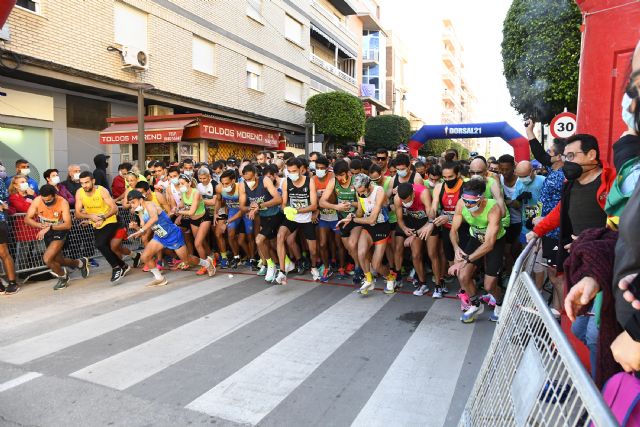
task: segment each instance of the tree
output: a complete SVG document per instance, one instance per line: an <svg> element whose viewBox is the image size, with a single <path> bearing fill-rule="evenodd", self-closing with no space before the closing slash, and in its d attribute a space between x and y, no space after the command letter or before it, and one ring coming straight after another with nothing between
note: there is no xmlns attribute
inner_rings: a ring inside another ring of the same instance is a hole
<svg viewBox="0 0 640 427"><path fill-rule="evenodd" d="M511 104L520 114L548 124L552 118L566 108L574 113L577 107L579 60L581 41L581 12L573 0L513 0L504 22L503 31L502 53L504 72L511 97Z"/></svg>
<svg viewBox="0 0 640 427"><path fill-rule="evenodd" d="M365 123L365 142L367 150L375 150L379 148L384 148L388 150L396 150L400 144L406 144L412 134L409 120L404 117L396 115L382 115L368 118Z"/></svg>
<svg viewBox="0 0 640 427"><path fill-rule="evenodd" d="M419 154L426 156L439 156L448 149L452 147L453 141L449 139L434 139L426 142L419 150Z"/></svg>
<svg viewBox="0 0 640 427"><path fill-rule="evenodd" d="M344 92L329 92L315 95L308 99L306 105L307 119L309 123L315 123L317 133L321 133L325 135L325 141L334 143L355 142L359 140L364 134L365 115L363 106L361 100L355 96Z"/></svg>

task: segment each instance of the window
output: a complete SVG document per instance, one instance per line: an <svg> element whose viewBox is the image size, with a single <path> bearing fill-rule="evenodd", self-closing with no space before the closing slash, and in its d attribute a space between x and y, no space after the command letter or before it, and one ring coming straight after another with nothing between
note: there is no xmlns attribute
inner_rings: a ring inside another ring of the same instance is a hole
<svg viewBox="0 0 640 427"><path fill-rule="evenodd" d="M290 102L298 104L303 104L303 84L302 82L286 76L285 93L285 99Z"/></svg>
<svg viewBox="0 0 640 427"><path fill-rule="evenodd" d="M262 91L262 64L249 60L247 60L247 87L258 91Z"/></svg>
<svg viewBox="0 0 640 427"><path fill-rule="evenodd" d="M285 27L285 37L291 41L299 45L303 45L302 44L303 25L299 22L293 18L286 14Z"/></svg>
<svg viewBox="0 0 640 427"><path fill-rule="evenodd" d="M262 22L262 0L247 0L247 8L246 12L249 17L259 22Z"/></svg>
<svg viewBox="0 0 640 427"><path fill-rule="evenodd" d="M110 103L100 100L70 95L66 95L66 102L67 124L68 128L74 128L92 130L102 130L107 127L106 118L110 117Z"/></svg>
<svg viewBox="0 0 640 427"><path fill-rule="evenodd" d="M215 54L215 44L194 35L192 42L192 65L193 69L207 74L214 75L215 69L215 64L214 60Z"/></svg>
<svg viewBox="0 0 640 427"><path fill-rule="evenodd" d="M116 2L114 9L114 28L115 42L123 46L131 46L143 50L147 50L147 15L146 13L122 3Z"/></svg>
<svg viewBox="0 0 640 427"><path fill-rule="evenodd" d="M40 13L41 4L41 0L17 0L16 5L17 6L28 10L36 13Z"/></svg>

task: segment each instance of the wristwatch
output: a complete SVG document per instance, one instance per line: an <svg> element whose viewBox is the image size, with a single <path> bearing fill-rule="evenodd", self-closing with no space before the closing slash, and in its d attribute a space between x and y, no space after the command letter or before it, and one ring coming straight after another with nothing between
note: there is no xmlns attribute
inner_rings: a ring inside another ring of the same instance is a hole
<svg viewBox="0 0 640 427"><path fill-rule="evenodd" d="M462 259L465 261L467 262L465 263L469 263L471 262L469 258L470 258L469 255L465 255L463 257L462 255Z"/></svg>

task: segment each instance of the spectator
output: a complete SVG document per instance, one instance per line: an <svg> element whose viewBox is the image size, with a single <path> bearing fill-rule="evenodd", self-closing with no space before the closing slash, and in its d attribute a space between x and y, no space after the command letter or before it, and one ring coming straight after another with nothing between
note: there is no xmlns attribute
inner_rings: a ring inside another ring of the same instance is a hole
<svg viewBox="0 0 640 427"><path fill-rule="evenodd" d="M6 169L2 162L0 162L0 181L2 181L3 187L5 190L6 192L6 188L5 181L7 177L7 174Z"/></svg>
<svg viewBox="0 0 640 427"><path fill-rule="evenodd" d="M111 189L112 196L117 200L120 199L125 192L126 183L125 178L126 174L131 170L131 163L123 163L118 166L118 175L112 180Z"/></svg>
<svg viewBox="0 0 640 427"><path fill-rule="evenodd" d="M29 162L24 159L20 159L15 162L16 175L21 175L25 177L27 181L28 185L33 191L37 196L38 192L38 182L30 176L31 171L29 166ZM7 188L10 186L13 176L7 177L4 181Z"/></svg>
<svg viewBox="0 0 640 427"><path fill-rule="evenodd" d="M9 195L9 210L10 214L21 213L26 213L28 210L31 203L36 195L34 190L29 185L26 177L22 175L14 175L11 179L8 189Z"/></svg>
<svg viewBox="0 0 640 427"><path fill-rule="evenodd" d="M72 207L75 203L75 198L73 194L69 192L69 191L65 186L60 183L59 173L57 169L48 169L42 174L47 183L55 187L58 192L58 195L65 199Z"/></svg>
<svg viewBox="0 0 640 427"><path fill-rule="evenodd" d="M94 157L94 163L96 167L93 174L95 181L95 186L100 186L106 189L110 194L111 190L108 181L107 174L108 162L109 156L103 154L99 154Z"/></svg>
<svg viewBox="0 0 640 427"><path fill-rule="evenodd" d="M81 186L79 180L81 170L79 165L75 164L68 165L68 175L66 180L61 183L71 194L75 196L76 192Z"/></svg>

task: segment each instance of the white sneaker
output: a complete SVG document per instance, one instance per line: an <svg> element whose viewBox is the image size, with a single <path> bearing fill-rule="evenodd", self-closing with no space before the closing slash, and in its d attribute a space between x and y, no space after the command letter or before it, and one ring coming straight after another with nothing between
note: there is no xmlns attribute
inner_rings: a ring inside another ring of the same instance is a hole
<svg viewBox="0 0 640 427"><path fill-rule="evenodd" d="M276 283L280 285L286 285L287 283L287 278L286 274L281 271L279 271L275 280Z"/></svg>
<svg viewBox="0 0 640 427"><path fill-rule="evenodd" d="M498 322L501 311L501 306L496 305L492 314L489 318L490 321L494 322Z"/></svg>
<svg viewBox="0 0 640 427"><path fill-rule="evenodd" d="M436 299L440 299L443 298L443 292L442 288L438 287L436 287L432 295L432 298Z"/></svg>
<svg viewBox="0 0 640 427"><path fill-rule="evenodd" d="M267 270L264 281L265 280L267 282L273 282L276 276L276 270L275 265L272 265L267 267Z"/></svg>
<svg viewBox="0 0 640 427"><path fill-rule="evenodd" d="M289 262L285 262L285 274L287 274L292 271L296 269L295 263L289 260Z"/></svg>
<svg viewBox="0 0 640 427"><path fill-rule="evenodd" d="M384 292L386 294L393 294L395 293L396 283L395 279L387 279L386 282L386 286Z"/></svg>
<svg viewBox="0 0 640 427"><path fill-rule="evenodd" d="M372 282L368 282L365 280L362 285L358 292L363 295L367 295L369 292L370 291L375 289L375 284Z"/></svg>
<svg viewBox="0 0 640 427"><path fill-rule="evenodd" d="M210 278L216 274L216 269L215 262L211 257L207 257L208 264L206 268L207 268L207 272Z"/></svg>
<svg viewBox="0 0 640 427"><path fill-rule="evenodd" d="M476 317L484 312L484 306L485 305L481 304L477 306L471 305L469 309L465 311L460 320L464 323L473 323L476 319Z"/></svg>
<svg viewBox="0 0 640 427"><path fill-rule="evenodd" d="M413 295L418 296L422 296L430 291L428 285L424 284L422 285L421 285L419 289L415 290L413 293Z"/></svg>
<svg viewBox="0 0 640 427"><path fill-rule="evenodd" d="M315 281L319 281L321 277L321 275L318 269L314 267L311 270L312 279Z"/></svg>
<svg viewBox="0 0 640 427"><path fill-rule="evenodd" d="M145 286L148 287L155 287L166 286L168 283L167 279L163 277L160 279L154 279Z"/></svg>
<svg viewBox="0 0 640 427"><path fill-rule="evenodd" d="M265 265L261 265L263 266L260 266L258 271L257 271L256 275L261 276L265 276L267 272L267 266Z"/></svg>

